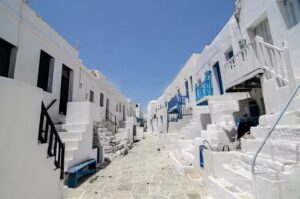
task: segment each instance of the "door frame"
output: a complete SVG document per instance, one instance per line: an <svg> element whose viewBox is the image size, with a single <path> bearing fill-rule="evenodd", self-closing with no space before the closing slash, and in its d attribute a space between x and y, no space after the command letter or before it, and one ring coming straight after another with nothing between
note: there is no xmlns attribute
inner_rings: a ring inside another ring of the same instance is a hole
<svg viewBox="0 0 300 199"><path fill-rule="evenodd" d="M212 67L215 77L217 83L219 88L219 92L221 96L222 95L224 94L224 89L223 85L221 72L220 67L220 66L219 62L216 62Z"/></svg>
<svg viewBox="0 0 300 199"><path fill-rule="evenodd" d="M61 114L66 115L67 111L67 103L72 101L73 87L73 70L64 64L62 65L61 82L60 96L59 109L59 114ZM64 70L65 71L68 73L68 91L67 96L66 109L64 114L64 112L62 105L62 87L63 81L62 81L64 73L63 75Z"/></svg>

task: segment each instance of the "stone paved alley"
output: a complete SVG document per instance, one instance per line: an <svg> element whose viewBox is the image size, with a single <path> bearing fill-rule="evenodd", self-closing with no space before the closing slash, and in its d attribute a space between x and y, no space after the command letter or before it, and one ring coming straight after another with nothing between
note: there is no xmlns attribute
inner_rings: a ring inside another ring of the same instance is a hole
<svg viewBox="0 0 300 199"><path fill-rule="evenodd" d="M172 161L168 155L168 151L164 150L157 150L161 148L161 144L158 138L147 134L146 139L136 143L134 147L127 156L114 159L112 163L104 169L92 176L75 189L68 189L68 199L102 199L106 198L121 199L193 199L207 198L207 189L201 180L186 176L182 176L176 171Z"/></svg>

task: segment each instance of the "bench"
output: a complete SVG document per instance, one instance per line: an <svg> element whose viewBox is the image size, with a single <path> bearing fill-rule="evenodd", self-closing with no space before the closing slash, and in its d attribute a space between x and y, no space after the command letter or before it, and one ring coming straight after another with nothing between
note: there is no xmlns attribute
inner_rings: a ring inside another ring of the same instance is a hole
<svg viewBox="0 0 300 199"><path fill-rule="evenodd" d="M81 177L85 175L92 174L96 173L96 160L92 159L75 166L69 169L67 172L69 175L67 182L68 187L74 188L76 186L77 182L77 180Z"/></svg>

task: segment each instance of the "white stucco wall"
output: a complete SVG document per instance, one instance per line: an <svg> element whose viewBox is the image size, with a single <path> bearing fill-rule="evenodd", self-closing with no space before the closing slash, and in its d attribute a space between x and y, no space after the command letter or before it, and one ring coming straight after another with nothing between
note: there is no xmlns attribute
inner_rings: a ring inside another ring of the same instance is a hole
<svg viewBox="0 0 300 199"><path fill-rule="evenodd" d="M205 78L205 72L211 69L212 75L212 79L213 95L220 95L220 91L215 74L212 68L214 64L218 62L220 67L221 73L221 80L223 72L224 74L223 68L226 58L225 53L232 49L234 53L238 52L240 50L238 46L238 42L240 38L238 27L234 17L231 17L211 43L204 48L201 54L201 58L197 62L193 72L195 77L195 81L201 80L202 82ZM225 93L225 86L223 82L223 90Z"/></svg>
<svg viewBox="0 0 300 199"><path fill-rule="evenodd" d="M268 18L271 33L274 45L283 48L283 42L286 41L289 49L294 72L295 76L299 79L300 73L300 69L298 66L300 62L300 37L299 39L300 31L300 23L289 29L285 20L285 15L283 11L284 10L283 6L282 1L268 0L254 0L250 1L246 0L241 0L241 4L240 25L241 29L242 37L248 41L254 40L249 33L253 27L260 23L264 19Z"/></svg>
<svg viewBox="0 0 300 199"><path fill-rule="evenodd" d="M38 134L41 110L42 90L22 82L0 77L0 134L0 153L1 161L0 168L1 172L0 183L0 198L7 199L39 199L43 198L48 199L61 199L62 188L60 182L60 170L54 170L54 158L47 158L47 144L38 144Z"/></svg>
<svg viewBox="0 0 300 199"><path fill-rule="evenodd" d="M100 105L100 92L104 93L104 106L100 108L104 116L106 105L106 99L110 98L110 111L117 116L118 120L123 120L123 107L121 112L116 110L116 104L121 104L126 106L126 111L130 108L127 102L127 98L99 72L95 77L83 64L79 58L78 52L74 47L69 44L56 32L36 13L29 7L20 0L4 0L0 2L0 25L5 28L0 29L0 37L18 48L15 68L14 79L23 81L35 86L37 85L38 72L39 68L40 51L43 50L55 59L54 64L52 92L43 92L43 100L47 106L54 98L58 101L49 109L51 117L56 121L58 119L62 69L63 64L72 69L73 82L70 86L72 91L71 101L77 102L82 101L88 101L90 90L94 90L94 103Z"/></svg>

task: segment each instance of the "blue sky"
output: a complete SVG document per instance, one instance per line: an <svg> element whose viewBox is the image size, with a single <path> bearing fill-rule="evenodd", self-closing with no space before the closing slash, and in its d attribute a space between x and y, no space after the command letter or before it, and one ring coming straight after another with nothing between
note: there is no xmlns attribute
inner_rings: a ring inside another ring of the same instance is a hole
<svg viewBox="0 0 300 199"><path fill-rule="evenodd" d="M135 101L140 102L145 110L148 102L159 97L171 82L193 52L201 52L204 46L214 38L232 14L234 9L234 0L31 0L30 6L35 10L59 33L72 45L79 41L79 47L80 57L88 68L99 70L109 79L127 96Z"/></svg>

